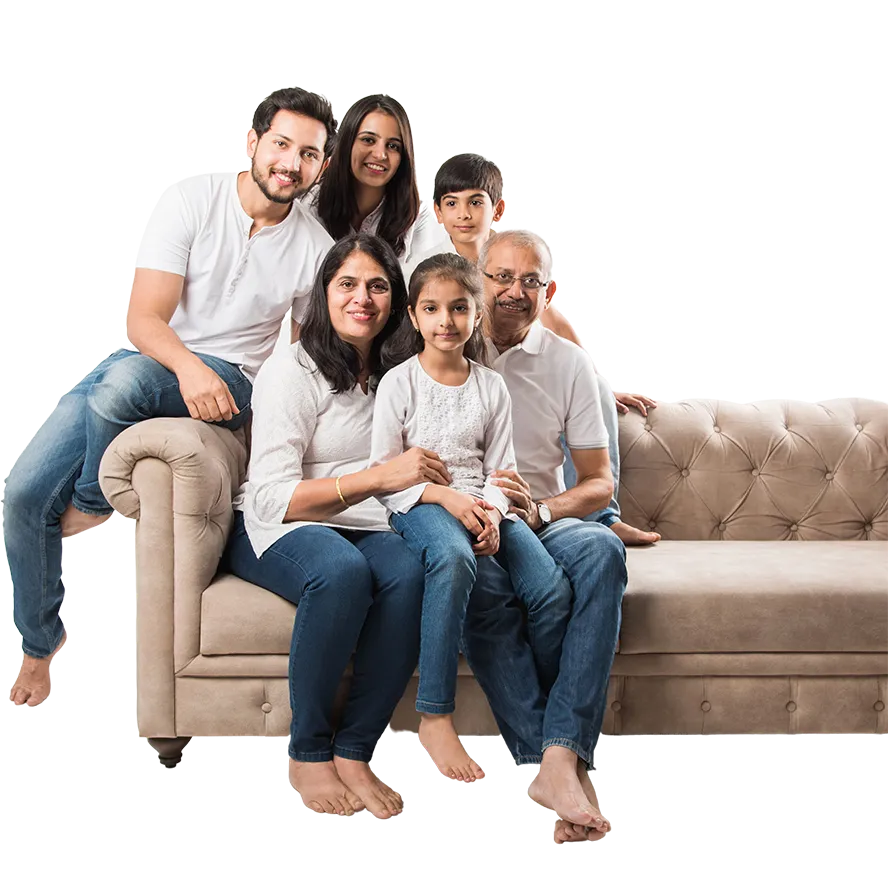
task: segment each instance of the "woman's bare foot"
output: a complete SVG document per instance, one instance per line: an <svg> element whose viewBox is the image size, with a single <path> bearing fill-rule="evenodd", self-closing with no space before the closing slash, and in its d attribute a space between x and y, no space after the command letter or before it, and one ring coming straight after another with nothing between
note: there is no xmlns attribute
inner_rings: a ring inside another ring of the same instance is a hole
<svg viewBox="0 0 888 869"><path fill-rule="evenodd" d="M9 699L17 705L37 706L49 696L51 688L50 677L50 664L53 658L63 646L66 640L66 633L63 633L61 640L55 650L48 656L44 658L35 658L25 654L19 674L10 692Z"/></svg>
<svg viewBox="0 0 888 869"><path fill-rule="evenodd" d="M619 521L612 524L610 528L626 546L645 545L649 545L658 542L661 538L661 534L650 531L644 531L628 524L624 522Z"/></svg>
<svg viewBox="0 0 888 869"><path fill-rule="evenodd" d="M353 806L357 812L366 807L376 818L387 819L401 813L403 809L403 801L400 795L380 780L371 770L368 763L334 756L334 767L340 779L357 798L357 805L353 802Z"/></svg>
<svg viewBox="0 0 888 869"><path fill-rule="evenodd" d="M587 841L597 841L605 836L605 833L598 831L592 827L580 825L572 824L564 820L560 819L555 822L554 837L554 841L558 844Z"/></svg>
<svg viewBox="0 0 888 869"><path fill-rule="evenodd" d="M338 775L332 761L322 762L299 762L289 758L289 780L291 785L300 795L305 805L316 812L352 816L355 811L354 804L359 801L357 797L343 782Z"/></svg>
<svg viewBox="0 0 888 869"><path fill-rule="evenodd" d="M560 818L574 824L593 827L602 832L606 832L609 826L595 804L591 802L585 791L577 771L578 758L575 753L564 747L555 745L545 750L540 768L540 772L528 788L528 795L536 802L556 812Z"/></svg>
<svg viewBox="0 0 888 869"><path fill-rule="evenodd" d="M485 776L484 772L469 756L462 745L454 727L451 714L433 715L422 713L418 734L421 742L442 774L450 778L471 783Z"/></svg>
<svg viewBox="0 0 888 869"><path fill-rule="evenodd" d="M85 513L75 508L73 504L69 504L60 518L61 534L63 538L72 536L97 526L108 520L112 514L97 515Z"/></svg>

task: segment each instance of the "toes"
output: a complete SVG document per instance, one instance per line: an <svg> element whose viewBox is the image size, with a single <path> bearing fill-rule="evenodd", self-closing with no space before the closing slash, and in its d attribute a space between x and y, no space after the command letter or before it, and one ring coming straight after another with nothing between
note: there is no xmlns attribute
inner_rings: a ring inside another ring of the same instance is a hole
<svg viewBox="0 0 888 869"><path fill-rule="evenodd" d="M318 813L324 813L324 809L319 802L315 800L310 801L306 802L306 806L312 810Z"/></svg>
<svg viewBox="0 0 888 869"><path fill-rule="evenodd" d="M472 773L474 777L479 779L485 777L485 774L479 765L477 765L473 760L470 767Z"/></svg>
<svg viewBox="0 0 888 869"><path fill-rule="evenodd" d="M366 803L367 808L376 818L385 819L391 817L392 813L380 795L374 793L367 796Z"/></svg>

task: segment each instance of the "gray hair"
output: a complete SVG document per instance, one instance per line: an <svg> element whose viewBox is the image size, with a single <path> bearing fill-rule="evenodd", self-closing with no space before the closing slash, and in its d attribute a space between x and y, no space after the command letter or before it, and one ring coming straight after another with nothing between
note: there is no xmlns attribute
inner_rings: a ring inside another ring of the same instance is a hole
<svg viewBox="0 0 888 869"><path fill-rule="evenodd" d="M479 266L482 270L486 270L490 252L496 246L503 243L508 243L515 247L533 249L540 264L543 279L548 280L551 274L552 264L552 256L549 247L541 237L532 232L524 230L508 230L497 233L486 241L479 255Z"/></svg>

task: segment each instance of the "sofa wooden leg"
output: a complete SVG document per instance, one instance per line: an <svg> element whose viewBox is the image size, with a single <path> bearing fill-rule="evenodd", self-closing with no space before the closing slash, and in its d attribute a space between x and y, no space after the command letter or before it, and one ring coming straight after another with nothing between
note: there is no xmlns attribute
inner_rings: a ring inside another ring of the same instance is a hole
<svg viewBox="0 0 888 869"><path fill-rule="evenodd" d="M158 752L160 763L167 768L173 768L182 760L182 752L184 748L190 741L192 737L177 737L173 738L148 738L148 744Z"/></svg>

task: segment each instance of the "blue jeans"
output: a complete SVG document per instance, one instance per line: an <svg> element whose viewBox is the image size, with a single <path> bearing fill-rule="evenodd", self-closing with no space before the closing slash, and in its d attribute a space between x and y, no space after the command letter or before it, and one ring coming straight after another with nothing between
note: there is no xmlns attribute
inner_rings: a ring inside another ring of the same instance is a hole
<svg viewBox="0 0 888 869"><path fill-rule="evenodd" d="M60 517L70 503L86 514L107 515L113 511L99 488L98 475L100 460L110 442L127 427L145 419L162 416L189 417L175 375L152 358L127 350L119 350L103 361L65 396L22 453L6 480L3 513L4 538L14 589L14 620L23 638L23 652L38 659L50 655L57 647L65 630L58 614L64 594L61 565L62 547ZM226 381L241 413L223 425L234 430L248 420L252 386L237 366L199 353L199 357Z"/></svg>
<svg viewBox="0 0 888 869"><path fill-rule="evenodd" d="M539 539L570 580L573 590L573 606L564 637L558 676L548 696L538 681L533 655L526 635L523 612L505 572L491 558L482 560L466 616L464 644L467 659L487 697L504 738L517 763L538 763L545 749L555 744L571 749L590 769L605 710L608 682L620 626L622 597L626 584L625 549L621 541L601 523L563 518L540 530Z"/></svg>
<svg viewBox="0 0 888 869"><path fill-rule="evenodd" d="M393 514L390 522L422 562L425 570L425 587L422 609L419 679L416 706L417 711L434 714L447 714L454 712L460 639L470 594L475 583L478 564L491 559L477 559L472 549L474 538L459 521L438 504L418 504L404 514ZM562 642L571 608L571 588L563 573L525 523L502 521L500 525L500 548L495 558L509 574L510 584L527 610L531 652L538 682L549 689L557 677Z"/></svg>
<svg viewBox="0 0 888 869"><path fill-rule="evenodd" d="M608 383L602 376L598 374L599 399L608 436L608 448L610 464L614 485L614 491L609 504L604 508L586 516L586 521L595 521L609 527L622 519L618 499L620 467L618 415L614 395ZM565 441L562 435L562 448L564 453L563 472L566 490L577 485L577 473Z"/></svg>
<svg viewBox="0 0 888 869"><path fill-rule="evenodd" d="M409 681L417 662L423 583L423 568L398 535L388 531L352 531L314 524L294 528L257 558L245 531L242 512L236 510L234 526L224 558L230 571L297 604L289 657L289 684L292 715L289 756L300 762L326 762L336 756L369 763L373 751ZM338 729L334 723L334 706L339 684L353 652L354 662L350 690Z"/></svg>

